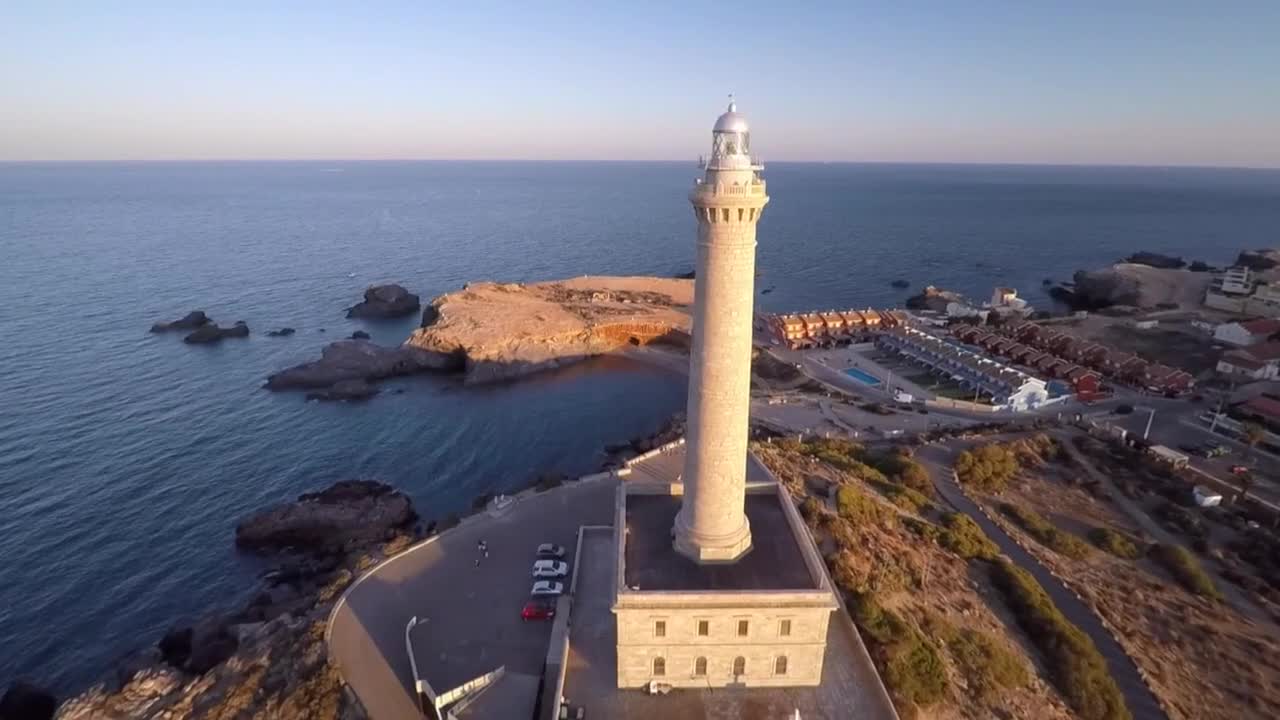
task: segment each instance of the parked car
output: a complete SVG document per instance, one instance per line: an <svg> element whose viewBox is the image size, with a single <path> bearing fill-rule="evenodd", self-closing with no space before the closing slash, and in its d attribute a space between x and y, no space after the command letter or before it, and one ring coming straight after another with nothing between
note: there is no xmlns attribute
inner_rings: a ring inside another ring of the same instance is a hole
<svg viewBox="0 0 1280 720"><path fill-rule="evenodd" d="M555 604L554 600L540 599L527 601L521 611L521 618L526 621L533 620L548 620L555 618Z"/></svg>
<svg viewBox="0 0 1280 720"><path fill-rule="evenodd" d="M566 551L563 546L550 543L544 543L537 546L536 555L539 558L547 558L556 559L564 557Z"/></svg>
<svg viewBox="0 0 1280 720"><path fill-rule="evenodd" d="M560 596L563 592L564 586L562 582L542 580L534 583L531 590L530 595L534 597Z"/></svg>
<svg viewBox="0 0 1280 720"><path fill-rule="evenodd" d="M562 578L568 575L568 564L562 561L541 560L534 563L532 574L534 578Z"/></svg>

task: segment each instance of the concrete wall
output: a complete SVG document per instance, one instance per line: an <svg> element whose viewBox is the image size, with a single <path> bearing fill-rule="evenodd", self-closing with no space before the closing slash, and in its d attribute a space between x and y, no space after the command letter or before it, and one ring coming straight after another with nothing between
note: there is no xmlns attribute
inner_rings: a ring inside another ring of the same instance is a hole
<svg viewBox="0 0 1280 720"><path fill-rule="evenodd" d="M640 608L615 610L618 630L617 679L619 687L639 687L652 680L688 687L761 686L812 686L820 683L830 612L830 608L789 608L773 610L756 606L693 609L675 608L666 609ZM695 662L700 656L707 659L707 675L695 675ZM738 656L746 659L745 674L736 677L732 671ZM654 658L663 658L666 672L661 677L654 674ZM776 659L786 657L785 674L776 674ZM781 620L790 620L790 635L780 635ZM699 621L708 621L708 635L698 636ZM748 623L746 637L738 635L738 624L742 619ZM663 636L656 635L656 624L660 621L665 624Z"/></svg>

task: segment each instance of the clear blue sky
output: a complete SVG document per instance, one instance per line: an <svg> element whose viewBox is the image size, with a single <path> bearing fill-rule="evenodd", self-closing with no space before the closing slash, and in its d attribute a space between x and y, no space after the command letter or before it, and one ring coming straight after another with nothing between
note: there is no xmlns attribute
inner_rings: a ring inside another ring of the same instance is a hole
<svg viewBox="0 0 1280 720"><path fill-rule="evenodd" d="M686 159L707 151L709 127L732 91L752 122L755 148L767 160L813 160L1162 164L1280 166L1280 1L978 0L814 4L791 2L518 2L256 2L7 0L0 4L0 160L260 158L421 158Z"/></svg>

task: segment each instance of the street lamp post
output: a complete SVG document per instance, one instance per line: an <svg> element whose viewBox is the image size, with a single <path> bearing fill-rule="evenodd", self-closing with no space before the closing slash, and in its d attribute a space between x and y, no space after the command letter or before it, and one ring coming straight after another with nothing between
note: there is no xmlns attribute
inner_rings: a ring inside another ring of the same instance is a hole
<svg viewBox="0 0 1280 720"><path fill-rule="evenodd" d="M407 623L405 629L405 645L411 669L412 690L419 710L423 717L434 717L435 707L429 716L427 710L427 699L422 692L420 686L420 678L411 639L411 632L418 622L417 616L412 616Z"/></svg>

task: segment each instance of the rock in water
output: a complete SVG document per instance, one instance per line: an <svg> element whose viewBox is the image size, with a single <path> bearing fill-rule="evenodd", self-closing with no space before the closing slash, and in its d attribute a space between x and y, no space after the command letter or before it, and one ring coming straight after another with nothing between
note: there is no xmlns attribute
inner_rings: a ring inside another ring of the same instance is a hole
<svg viewBox="0 0 1280 720"><path fill-rule="evenodd" d="M688 271L677 273L672 276L676 279L695 279L696 274L696 270L688 270Z"/></svg>
<svg viewBox="0 0 1280 720"><path fill-rule="evenodd" d="M364 292L364 301L348 309L347 317L380 318L394 318L416 313L420 308L420 299L418 295L410 293L403 287L397 284L371 286Z"/></svg>
<svg viewBox="0 0 1280 720"><path fill-rule="evenodd" d="M1280 249L1257 249L1255 250L1247 250L1240 252L1234 264L1245 267L1255 271L1269 270L1280 265Z"/></svg>
<svg viewBox="0 0 1280 720"><path fill-rule="evenodd" d="M0 720L49 720L53 718L58 704L56 698L50 693L34 685L19 680L13 683L0 699Z"/></svg>
<svg viewBox="0 0 1280 720"><path fill-rule="evenodd" d="M351 339L363 340L367 340L372 337L366 331L357 330L352 333Z"/></svg>
<svg viewBox="0 0 1280 720"><path fill-rule="evenodd" d="M1164 269L1180 269L1186 265L1185 261L1180 257L1170 256L1158 253L1144 251L1140 251L1131 255L1123 261L1127 263L1146 265L1152 267Z"/></svg>
<svg viewBox="0 0 1280 720"><path fill-rule="evenodd" d="M249 329L245 321L237 321L234 326L227 328L221 328L213 324L204 325L183 338L183 343L194 344L208 344L217 343L227 337L248 337Z"/></svg>
<svg viewBox="0 0 1280 720"><path fill-rule="evenodd" d="M272 330L267 333L268 336L275 337L280 337L293 335L296 332L294 328L289 327L285 327L277 330Z"/></svg>
<svg viewBox="0 0 1280 720"><path fill-rule="evenodd" d="M277 550L287 548L319 554L341 551L350 544L385 540L411 525L418 518L408 497L390 486L374 481L355 480L340 482L321 492L300 495L296 502L281 505L251 515L236 526L237 547L255 550Z"/></svg>
<svg viewBox="0 0 1280 720"><path fill-rule="evenodd" d="M333 401L361 401L366 400L378 394L378 388L361 379L342 380L327 389L309 392L306 396L308 400Z"/></svg>
<svg viewBox="0 0 1280 720"><path fill-rule="evenodd" d="M910 285L909 281L902 279L896 279L890 283L892 287L900 289L907 289Z"/></svg>
<svg viewBox="0 0 1280 720"><path fill-rule="evenodd" d="M200 328L213 322L203 311L192 311L179 320L166 323L162 322L154 323L149 332L158 333L173 330L187 330Z"/></svg>
<svg viewBox="0 0 1280 720"><path fill-rule="evenodd" d="M462 370L464 359L459 353L438 352L409 346L385 347L363 340L342 340L325 347L319 360L302 364L268 376L266 387L271 390L328 388L342 381L353 380L374 381L387 378L431 371Z"/></svg>

